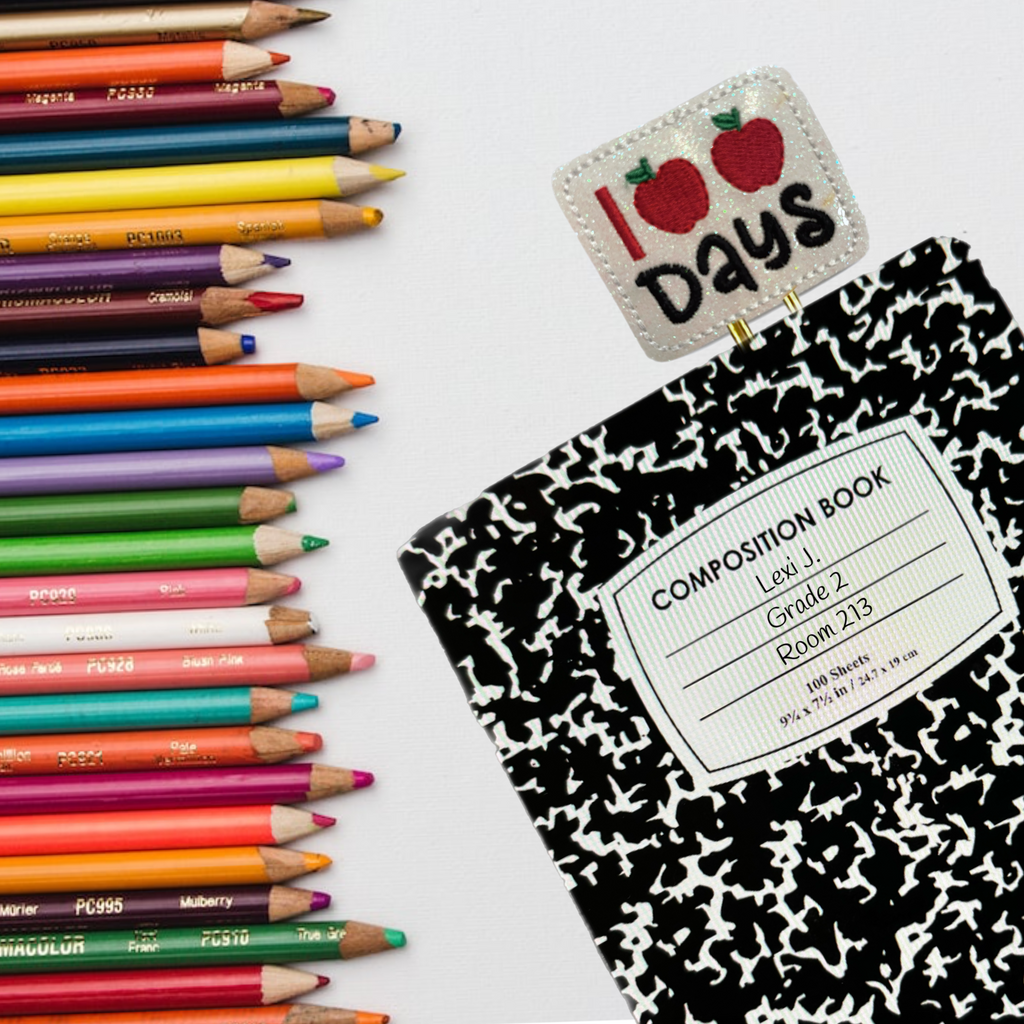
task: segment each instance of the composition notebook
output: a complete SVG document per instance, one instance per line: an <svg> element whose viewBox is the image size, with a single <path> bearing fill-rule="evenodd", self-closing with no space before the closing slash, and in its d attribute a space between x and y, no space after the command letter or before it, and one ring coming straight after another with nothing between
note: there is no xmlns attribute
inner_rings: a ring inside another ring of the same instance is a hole
<svg viewBox="0 0 1024 1024"><path fill-rule="evenodd" d="M1024 662L1017 612L1024 520L1024 408L1019 387L1023 335L963 242L933 238L802 310L570 440L417 533L400 552L401 564L497 753L637 1020L678 1024L859 1024L1018 1020L1024 1013Z"/></svg>

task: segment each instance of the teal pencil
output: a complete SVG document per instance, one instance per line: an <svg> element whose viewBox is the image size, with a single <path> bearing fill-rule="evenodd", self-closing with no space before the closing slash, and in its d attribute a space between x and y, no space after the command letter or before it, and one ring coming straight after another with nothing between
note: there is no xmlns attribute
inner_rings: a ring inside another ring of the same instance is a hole
<svg viewBox="0 0 1024 1024"><path fill-rule="evenodd" d="M314 695L262 687L230 687L175 691L102 692L77 694L10 697L0 701L0 735L18 735L160 729L201 726L206 727L257 724L295 712L315 708L319 699Z"/></svg>

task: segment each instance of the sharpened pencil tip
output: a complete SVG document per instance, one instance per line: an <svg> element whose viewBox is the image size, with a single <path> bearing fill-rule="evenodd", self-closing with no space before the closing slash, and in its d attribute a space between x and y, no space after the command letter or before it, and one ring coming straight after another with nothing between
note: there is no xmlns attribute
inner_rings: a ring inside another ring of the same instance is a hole
<svg viewBox="0 0 1024 1024"><path fill-rule="evenodd" d="M380 181L390 181L405 176L406 172L396 169L385 167L378 165L372 164L367 166L371 174Z"/></svg>
<svg viewBox="0 0 1024 1024"><path fill-rule="evenodd" d="M319 700L315 694L297 693L292 694L291 709L292 712L298 712L318 708Z"/></svg>
<svg viewBox="0 0 1024 1024"><path fill-rule="evenodd" d="M249 303L261 312L267 312L271 313L298 308L303 304L304 296L300 294L254 291L248 297Z"/></svg>
<svg viewBox="0 0 1024 1024"><path fill-rule="evenodd" d="M354 372L337 370L336 372L351 388L359 388L374 385L376 381L372 375Z"/></svg>
<svg viewBox="0 0 1024 1024"><path fill-rule="evenodd" d="M306 552L313 551L328 546L330 542L328 539L308 535L304 535L301 540L302 551Z"/></svg>
<svg viewBox="0 0 1024 1024"><path fill-rule="evenodd" d="M331 895L323 892L313 891L310 902L310 911L316 911L326 909L331 905Z"/></svg>
<svg viewBox="0 0 1024 1024"><path fill-rule="evenodd" d="M243 354L253 354L256 349L256 340L254 336L246 334L242 334L241 337L241 348Z"/></svg>
<svg viewBox="0 0 1024 1024"><path fill-rule="evenodd" d="M295 20L292 27L322 21L330 17L330 13L308 9L298 8L294 10Z"/></svg>
<svg viewBox="0 0 1024 1024"><path fill-rule="evenodd" d="M311 469L318 473L327 471L345 466L345 460L343 457L327 453L317 452L307 452L307 461Z"/></svg>
<svg viewBox="0 0 1024 1024"><path fill-rule="evenodd" d="M330 983L330 979L326 976L317 976L317 988L321 988L324 987Z"/></svg>
<svg viewBox="0 0 1024 1024"><path fill-rule="evenodd" d="M384 215L382 210L376 208L366 207L362 207L362 217L364 225L368 227L376 227L382 222Z"/></svg>
<svg viewBox="0 0 1024 1024"><path fill-rule="evenodd" d="M365 788L373 784L375 780L374 775L370 772L353 770L353 787L356 789Z"/></svg>
<svg viewBox="0 0 1024 1024"><path fill-rule="evenodd" d="M385 939L392 948L400 948L406 946L406 938L405 933L394 929L384 928L384 935Z"/></svg>
<svg viewBox="0 0 1024 1024"><path fill-rule="evenodd" d="M272 64L275 66L290 62L290 56L285 54L269 51L268 50Z"/></svg>
<svg viewBox="0 0 1024 1024"><path fill-rule="evenodd" d="M296 739L303 753L313 753L321 750L323 745L323 739L320 734L304 732L296 733Z"/></svg>
<svg viewBox="0 0 1024 1024"><path fill-rule="evenodd" d="M286 267L290 265L291 261L289 258L276 256L271 254L263 254L263 262L267 265L277 269Z"/></svg>
<svg viewBox="0 0 1024 1024"><path fill-rule="evenodd" d="M326 106L332 106L336 101L336 92L328 87L317 87L317 88L324 100Z"/></svg>
<svg viewBox="0 0 1024 1024"><path fill-rule="evenodd" d="M351 422L353 429L359 429L376 423L380 420L376 415L359 412L353 412Z"/></svg>
<svg viewBox="0 0 1024 1024"><path fill-rule="evenodd" d="M397 141L397 140L401 133L402 127L400 123L393 122L393 141Z"/></svg>
<svg viewBox="0 0 1024 1024"><path fill-rule="evenodd" d="M297 593L301 589L302 583L298 577L292 577L285 590L283 597Z"/></svg>
<svg viewBox="0 0 1024 1024"><path fill-rule="evenodd" d="M375 663L375 655L366 653L357 652L353 652L351 658L350 671L356 671L371 668Z"/></svg>

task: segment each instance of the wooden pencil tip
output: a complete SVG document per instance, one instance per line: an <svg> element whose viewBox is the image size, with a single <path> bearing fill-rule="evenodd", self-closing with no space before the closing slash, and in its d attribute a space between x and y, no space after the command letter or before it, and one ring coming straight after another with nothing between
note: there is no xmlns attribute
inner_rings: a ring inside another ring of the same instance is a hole
<svg viewBox="0 0 1024 1024"><path fill-rule="evenodd" d="M323 739L320 734L305 732L296 732L295 739L303 753L311 753L321 751L323 744Z"/></svg>
<svg viewBox="0 0 1024 1024"><path fill-rule="evenodd" d="M290 56L285 54L269 51L268 50L272 65L276 66L284 64L290 61Z"/></svg>
<svg viewBox="0 0 1024 1024"><path fill-rule="evenodd" d="M368 207L362 207L362 218L366 227L376 227L382 222L384 215L380 209Z"/></svg>
<svg viewBox="0 0 1024 1024"><path fill-rule="evenodd" d="M308 9L298 8L294 10L293 25L297 26L322 21L328 19L331 13Z"/></svg>
<svg viewBox="0 0 1024 1024"><path fill-rule="evenodd" d="M333 106L336 101L336 92L328 87L317 87L318 92L320 93L326 106Z"/></svg>
<svg viewBox="0 0 1024 1024"><path fill-rule="evenodd" d="M370 172L377 180L384 181L391 181L406 175L405 171L372 164L368 167Z"/></svg>

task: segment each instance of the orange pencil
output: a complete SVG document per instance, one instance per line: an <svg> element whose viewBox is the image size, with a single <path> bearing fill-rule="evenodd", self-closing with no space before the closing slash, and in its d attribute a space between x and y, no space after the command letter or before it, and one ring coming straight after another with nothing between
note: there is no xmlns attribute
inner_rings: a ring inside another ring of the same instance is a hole
<svg viewBox="0 0 1024 1024"><path fill-rule="evenodd" d="M322 749L322 739L319 734L286 730L275 727L257 725L182 729L11 736L0 741L0 776L83 774L168 769L254 766L278 763Z"/></svg>
<svg viewBox="0 0 1024 1024"><path fill-rule="evenodd" d="M237 846L207 848L58 855L0 857L0 894L23 894L39 892L86 892L250 884L280 883L325 868L331 864L330 858L324 855L273 847Z"/></svg>
<svg viewBox="0 0 1024 1024"><path fill-rule="evenodd" d="M0 217L0 256L47 253L77 253L126 249L221 244L245 245L263 241L305 238L334 238L377 227L384 217L378 208L358 206L334 200L312 199L119 210L63 214L57 223L49 213Z"/></svg>
<svg viewBox="0 0 1024 1024"><path fill-rule="evenodd" d="M330 398L350 389L373 384L373 378L368 375L302 364L254 364L249 365L77 373L61 373L0 379L0 415L7 415L142 409L170 407L311 401Z"/></svg>
<svg viewBox="0 0 1024 1024"><path fill-rule="evenodd" d="M129 851L185 849L234 844L274 846L290 842L336 824L335 818L283 805L198 807L133 811L106 811L101 814L83 812L30 815L0 816L0 858L37 855L125 852Z"/></svg>
<svg viewBox="0 0 1024 1024"><path fill-rule="evenodd" d="M23 92L28 84L36 91L92 87L214 81L218 80L231 81L254 77L290 59L285 55L269 52L242 42L220 42L174 43L92 48L55 51L46 50L0 53L0 92Z"/></svg>

